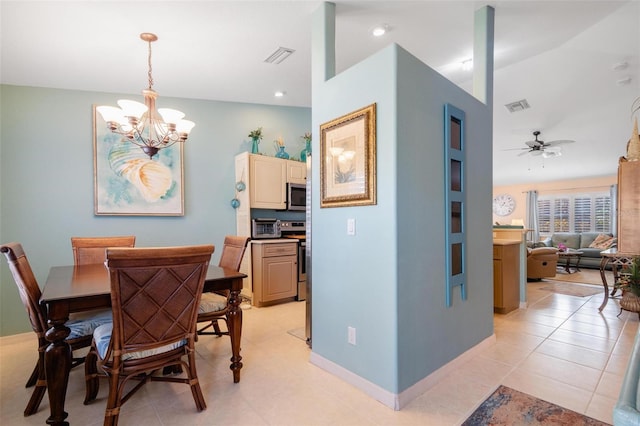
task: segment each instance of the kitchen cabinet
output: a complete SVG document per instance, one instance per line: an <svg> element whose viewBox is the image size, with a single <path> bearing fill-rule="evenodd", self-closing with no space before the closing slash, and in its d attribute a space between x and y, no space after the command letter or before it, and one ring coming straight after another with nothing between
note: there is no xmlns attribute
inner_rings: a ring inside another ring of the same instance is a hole
<svg viewBox="0 0 640 426"><path fill-rule="evenodd" d="M494 312L504 314L516 309L519 307L520 294L519 293L519 281L520 265L519 261L520 241L516 240L505 240L500 242L494 241L493 248L493 256Z"/></svg>
<svg viewBox="0 0 640 426"><path fill-rule="evenodd" d="M286 176L287 170L285 161L279 158L256 155L249 155L249 182L250 204L250 208L256 208L280 210L286 208Z"/></svg>
<svg viewBox="0 0 640 426"><path fill-rule="evenodd" d="M306 184L306 163L295 161L290 160L286 160L286 166L287 170L286 183L293 183Z"/></svg>
<svg viewBox="0 0 640 426"><path fill-rule="evenodd" d="M253 240L251 245L253 264L252 270L253 282L253 304L259 307L293 300L297 294L297 241L290 242L276 239L272 240Z"/></svg>

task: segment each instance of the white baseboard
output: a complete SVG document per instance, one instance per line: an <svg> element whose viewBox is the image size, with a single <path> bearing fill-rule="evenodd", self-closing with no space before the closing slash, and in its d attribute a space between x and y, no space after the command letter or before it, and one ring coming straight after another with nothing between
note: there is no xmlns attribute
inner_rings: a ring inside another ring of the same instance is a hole
<svg viewBox="0 0 640 426"><path fill-rule="evenodd" d="M427 391L445 377L455 371L463 364L475 357L486 348L496 342L496 336L493 334L415 384L398 394L389 391L361 377L339 365L313 352L310 355L310 362L328 372L361 390L366 394L385 405L395 410L400 410L410 402Z"/></svg>

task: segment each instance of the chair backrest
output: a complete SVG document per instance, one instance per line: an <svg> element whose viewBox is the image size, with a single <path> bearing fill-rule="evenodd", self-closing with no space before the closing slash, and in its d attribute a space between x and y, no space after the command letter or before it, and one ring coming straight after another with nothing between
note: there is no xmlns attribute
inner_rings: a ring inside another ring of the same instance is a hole
<svg viewBox="0 0 640 426"><path fill-rule="evenodd" d="M93 264L102 263L106 260L105 248L109 247L135 247L135 236L113 236L111 237L71 237L71 243L75 265Z"/></svg>
<svg viewBox="0 0 640 426"><path fill-rule="evenodd" d="M47 325L46 314L43 307L38 303L41 296L41 291L21 244L13 242L0 246L0 250L6 257L12 274L19 291L20 297L29 316L32 328L39 338L44 338L44 334L47 329Z"/></svg>
<svg viewBox="0 0 640 426"><path fill-rule="evenodd" d="M221 267L233 269L239 271L242 260L247 244L250 239L249 237L235 236L229 236L231 235L225 237L222 254L218 265Z"/></svg>
<svg viewBox="0 0 640 426"><path fill-rule="evenodd" d="M196 328L197 313L209 262L214 249L214 245L200 245L196 246L143 248L107 248L107 264L110 272L113 319L113 328L110 350L122 353L135 352L147 349L151 349L187 339L189 345L193 345Z"/></svg>

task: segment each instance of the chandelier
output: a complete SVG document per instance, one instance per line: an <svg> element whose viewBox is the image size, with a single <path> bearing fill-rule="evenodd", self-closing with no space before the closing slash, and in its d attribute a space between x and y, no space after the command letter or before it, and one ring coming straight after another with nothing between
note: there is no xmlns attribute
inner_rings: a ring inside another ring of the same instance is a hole
<svg viewBox="0 0 640 426"><path fill-rule="evenodd" d="M128 141L140 147L145 154L151 159L162 149L169 147L178 142L183 142L187 140L189 132L195 126L194 122L182 118L186 115L178 110L166 108L160 108L156 110L155 101L158 95L152 88L153 82L151 60L151 43L158 39L156 35L151 33L142 33L139 38L148 43L148 88L143 90L144 104L136 101L123 99L117 102L120 108L111 106L98 106L96 109L107 123L107 128L112 132L123 136L123 141Z"/></svg>

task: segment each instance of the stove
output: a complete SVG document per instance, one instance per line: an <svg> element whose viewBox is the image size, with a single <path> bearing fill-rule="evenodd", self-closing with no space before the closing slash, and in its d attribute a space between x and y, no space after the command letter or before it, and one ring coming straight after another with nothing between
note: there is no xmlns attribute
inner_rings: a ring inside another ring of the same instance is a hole
<svg viewBox="0 0 640 426"><path fill-rule="evenodd" d="M298 289L296 299L297 300L301 301L306 299L306 221L280 221L281 238L298 239L298 253L297 257L298 269Z"/></svg>

